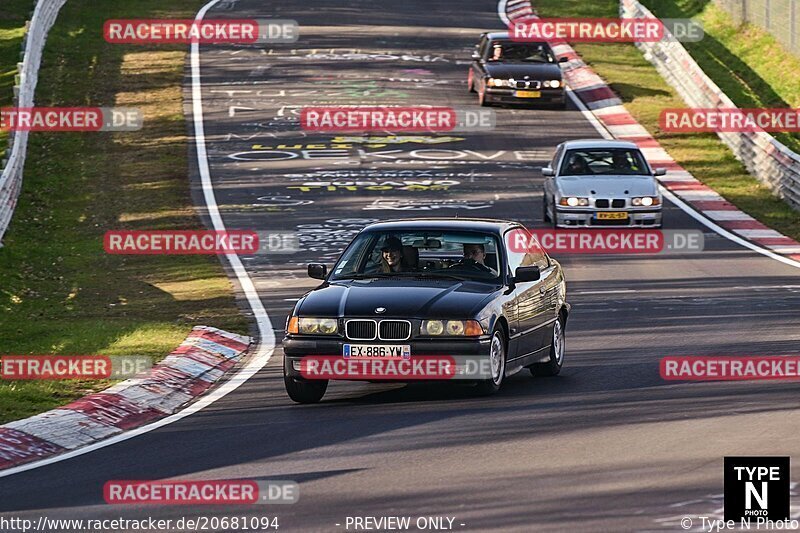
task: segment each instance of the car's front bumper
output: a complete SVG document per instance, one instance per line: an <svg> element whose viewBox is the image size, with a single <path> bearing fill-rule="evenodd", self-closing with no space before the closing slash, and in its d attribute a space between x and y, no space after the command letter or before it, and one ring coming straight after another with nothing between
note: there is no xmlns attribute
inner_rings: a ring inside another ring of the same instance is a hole
<svg viewBox="0 0 800 533"><path fill-rule="evenodd" d="M647 227L654 228L661 227L662 221L662 207L642 209L637 208L619 209L576 208L564 209L556 207L556 225L563 228L590 227ZM598 219L598 213L609 213L622 212L628 215L623 219Z"/></svg>
<svg viewBox="0 0 800 533"><path fill-rule="evenodd" d="M284 369L287 375L296 378L310 378L302 374L300 363L304 357L321 356L333 359L343 359L344 344L368 344L411 345L411 362L418 358L442 358L454 362L457 374L469 365L474 369L476 364L482 365L482 369L488 368L491 338L489 335L467 339L411 339L406 341L388 342L373 341L363 342L329 338L312 339L305 337L287 337L282 340L285 360ZM381 380L380 376L371 378L344 376L331 379L365 381ZM429 380L429 377L422 376L397 379L394 375L385 379L401 382L406 381ZM459 374L452 379L468 379L476 376ZM476 377L486 377L480 374Z"/></svg>
<svg viewBox="0 0 800 533"><path fill-rule="evenodd" d="M564 104L566 101L566 94L564 88L552 89L542 89L535 91L540 93L540 97L522 97L516 96L518 90L507 88L488 88L487 86L484 97L485 101L490 103L507 104L528 104L532 105L543 104Z"/></svg>

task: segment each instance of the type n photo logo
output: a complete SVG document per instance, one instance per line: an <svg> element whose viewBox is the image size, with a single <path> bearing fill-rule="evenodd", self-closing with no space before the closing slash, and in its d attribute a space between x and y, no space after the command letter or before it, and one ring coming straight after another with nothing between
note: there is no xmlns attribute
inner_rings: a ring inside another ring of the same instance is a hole
<svg viewBox="0 0 800 533"><path fill-rule="evenodd" d="M790 457L724 457L724 516L726 521L731 520L738 522L761 518L775 521L789 519L790 507Z"/></svg>

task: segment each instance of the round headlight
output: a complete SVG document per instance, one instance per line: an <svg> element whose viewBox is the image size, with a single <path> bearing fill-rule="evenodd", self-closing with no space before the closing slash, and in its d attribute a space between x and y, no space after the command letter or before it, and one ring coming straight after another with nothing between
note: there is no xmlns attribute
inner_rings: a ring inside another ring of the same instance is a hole
<svg viewBox="0 0 800 533"><path fill-rule="evenodd" d="M551 80L550 83L550 87L552 88L556 88L560 87L561 83L559 80Z"/></svg>
<svg viewBox="0 0 800 533"><path fill-rule="evenodd" d="M426 321L426 333L429 335L441 335L444 330L444 326L442 321L436 320Z"/></svg>
<svg viewBox="0 0 800 533"><path fill-rule="evenodd" d="M641 205L645 206L649 206L653 205L653 198L649 197L643 197L641 201Z"/></svg>
<svg viewBox="0 0 800 533"><path fill-rule="evenodd" d="M461 321L448 321L446 324L446 330L448 335L463 335L464 331L464 323Z"/></svg>
<svg viewBox="0 0 800 533"><path fill-rule="evenodd" d="M310 319L312 320L306 320L303 328L305 333L315 333L319 330L319 326L320 326L319 322L316 320Z"/></svg>
<svg viewBox="0 0 800 533"><path fill-rule="evenodd" d="M336 320L330 319L324 319L319 322L319 331L324 334L332 334L336 332L337 328L337 324Z"/></svg>
<svg viewBox="0 0 800 533"><path fill-rule="evenodd" d="M567 204L570 206L574 207L579 205L579 199L575 197L569 197L567 200Z"/></svg>

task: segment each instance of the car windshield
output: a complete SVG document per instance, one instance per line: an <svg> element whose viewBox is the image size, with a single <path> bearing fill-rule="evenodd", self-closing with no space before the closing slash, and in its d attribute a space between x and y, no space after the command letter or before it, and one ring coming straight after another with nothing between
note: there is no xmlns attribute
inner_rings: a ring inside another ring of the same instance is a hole
<svg viewBox="0 0 800 533"><path fill-rule="evenodd" d="M382 278L387 277L434 278L461 280L476 280L495 281L499 278L500 266L497 239L492 234L479 232L436 230L399 230L388 232L365 232L359 235L345 251L333 269L331 280Z"/></svg>
<svg viewBox="0 0 800 533"><path fill-rule="evenodd" d="M544 43L520 43L508 41L496 41L488 48L488 61L511 62L555 63L555 59L553 54L548 45Z"/></svg>
<svg viewBox="0 0 800 533"><path fill-rule="evenodd" d="M650 175L640 150L635 149L580 149L568 151L562 163L559 175Z"/></svg>

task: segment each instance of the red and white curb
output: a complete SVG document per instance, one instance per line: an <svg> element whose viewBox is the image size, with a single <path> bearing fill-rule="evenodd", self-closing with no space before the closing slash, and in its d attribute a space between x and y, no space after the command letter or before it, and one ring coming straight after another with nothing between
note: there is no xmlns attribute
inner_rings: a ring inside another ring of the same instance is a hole
<svg viewBox="0 0 800 533"><path fill-rule="evenodd" d="M800 261L800 243L770 228L737 208L708 186L704 185L674 160L659 143L626 109L618 97L597 74L588 67L568 43L560 41L551 43L555 54L559 57L566 57L568 62L562 64L563 74L571 90L597 120L614 138L635 143L641 149L651 166L666 168L668 173L659 179L662 186L684 203L711 221L715 225L759 247L795 262ZM528 0L511 0L505 4L505 13L510 22L521 21L538 18Z"/></svg>
<svg viewBox="0 0 800 533"><path fill-rule="evenodd" d="M184 342L144 376L125 380L99 393L88 395L65 406L34 416L0 426L0 470L56 455L94 443L179 411L185 405L205 392L241 359L250 344L250 338L223 331L212 327L200 326L194 328Z"/></svg>

